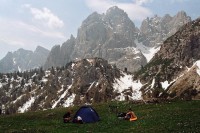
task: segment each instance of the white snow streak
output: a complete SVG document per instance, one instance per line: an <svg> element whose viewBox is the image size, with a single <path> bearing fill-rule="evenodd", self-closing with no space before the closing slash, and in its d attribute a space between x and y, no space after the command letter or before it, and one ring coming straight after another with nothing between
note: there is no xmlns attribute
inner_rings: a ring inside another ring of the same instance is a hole
<svg viewBox="0 0 200 133"><path fill-rule="evenodd" d="M55 108L62 98L64 98L68 92L68 91L71 87L73 85L68 86L68 87L65 92L61 95L59 99L53 104L52 109ZM66 99L66 101L67 101L67 100Z"/></svg>
<svg viewBox="0 0 200 133"><path fill-rule="evenodd" d="M76 94L72 94L71 96L67 98L68 99L64 101L66 102L62 105L65 107L68 107L73 105L74 97L75 99Z"/></svg>
<svg viewBox="0 0 200 133"><path fill-rule="evenodd" d="M25 95L22 95L20 96L14 101L11 103L14 103L21 99L22 97L23 96Z"/></svg>
<svg viewBox="0 0 200 133"><path fill-rule="evenodd" d="M29 107L31 107L31 104L34 103L35 99L36 98L32 97L28 100L30 101L28 101L24 104L23 105L22 107L19 107L18 111L19 113L23 113L28 110Z"/></svg>
<svg viewBox="0 0 200 133"><path fill-rule="evenodd" d="M155 77L152 81L151 88L153 88L155 83Z"/></svg>
<svg viewBox="0 0 200 133"><path fill-rule="evenodd" d="M95 80L90 86L87 91L88 91L92 88L95 83Z"/></svg>

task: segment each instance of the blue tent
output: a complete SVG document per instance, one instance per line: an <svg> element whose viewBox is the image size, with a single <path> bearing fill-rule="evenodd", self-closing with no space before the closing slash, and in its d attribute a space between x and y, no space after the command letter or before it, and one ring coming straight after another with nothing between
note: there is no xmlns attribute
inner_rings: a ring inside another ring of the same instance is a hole
<svg viewBox="0 0 200 133"><path fill-rule="evenodd" d="M80 108L76 113L74 116L73 121L74 123L76 119L79 115L82 119L83 123L91 123L96 122L100 120L98 113L90 106L84 106L80 107Z"/></svg>

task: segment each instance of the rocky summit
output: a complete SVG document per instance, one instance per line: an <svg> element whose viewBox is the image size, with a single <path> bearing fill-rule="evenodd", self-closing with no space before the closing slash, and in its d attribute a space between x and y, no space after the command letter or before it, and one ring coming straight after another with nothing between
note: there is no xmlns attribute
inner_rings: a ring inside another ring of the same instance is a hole
<svg viewBox="0 0 200 133"><path fill-rule="evenodd" d="M160 17L156 15L154 17L145 19L142 23L140 28L140 32L139 39L144 45L149 46L158 46L169 37L178 31L180 27L187 23L191 21L191 17L187 16L187 14L183 11L179 11L175 16L171 16L168 14L167 13L164 17Z"/></svg>
<svg viewBox="0 0 200 133"><path fill-rule="evenodd" d="M152 18L148 18L142 22L141 29L137 28L124 11L115 6L108 9L105 14L99 14L95 12L88 16L82 23L78 31L77 37L75 39L72 35L69 40L62 44L62 46L56 45L58 46L53 47L49 55L45 64L45 68L48 68L52 66L61 66L73 60L88 58L92 58L97 57L106 59L111 64L115 64L118 68L122 69L126 68L132 72L137 70L148 62L158 50L161 43L168 37L173 34L183 25L192 20L183 11L172 17L168 15L161 17L156 16Z"/></svg>

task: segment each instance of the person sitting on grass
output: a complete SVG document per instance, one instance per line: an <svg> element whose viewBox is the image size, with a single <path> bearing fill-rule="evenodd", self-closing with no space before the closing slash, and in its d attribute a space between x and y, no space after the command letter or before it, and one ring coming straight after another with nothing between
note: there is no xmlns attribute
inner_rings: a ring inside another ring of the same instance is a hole
<svg viewBox="0 0 200 133"><path fill-rule="evenodd" d="M63 119L64 124L65 123L69 123L71 119L72 110L69 110L71 111L68 111L64 114Z"/></svg>
<svg viewBox="0 0 200 133"><path fill-rule="evenodd" d="M135 114L132 110L130 107L128 113L126 113L125 120L133 121L137 120L137 116Z"/></svg>

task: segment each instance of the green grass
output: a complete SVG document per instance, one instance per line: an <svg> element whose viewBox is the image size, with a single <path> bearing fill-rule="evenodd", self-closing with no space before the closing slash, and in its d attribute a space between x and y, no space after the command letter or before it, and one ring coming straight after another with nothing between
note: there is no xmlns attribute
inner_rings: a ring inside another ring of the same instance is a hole
<svg viewBox="0 0 200 133"><path fill-rule="evenodd" d="M98 133L122 133L131 132L138 133L136 132L145 133L153 133L157 132L168 133L178 133L176 132L185 133L196 133L200 131L200 101L178 101L174 102L155 104L134 104L122 102L116 103L108 103L95 105L93 106L96 110L100 116L101 119L102 120L96 123L84 124L78 124L68 123L66 124L62 122L62 117L67 109L65 108L60 108L52 110L33 112L5 116L1 115L0 118L0 133L62 133ZM138 116L138 120L134 122L130 122L125 120L121 120L117 119L116 114L112 112L109 112L108 106L111 104L119 106L119 111L122 112L126 111L130 106L134 111L137 116ZM73 107L74 113L79 107Z"/></svg>

